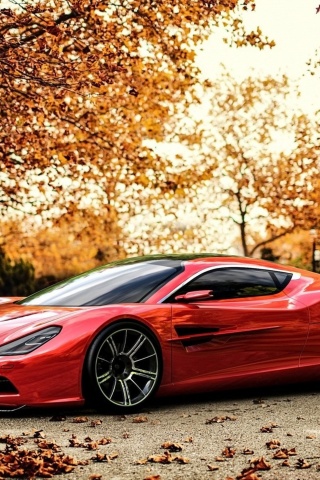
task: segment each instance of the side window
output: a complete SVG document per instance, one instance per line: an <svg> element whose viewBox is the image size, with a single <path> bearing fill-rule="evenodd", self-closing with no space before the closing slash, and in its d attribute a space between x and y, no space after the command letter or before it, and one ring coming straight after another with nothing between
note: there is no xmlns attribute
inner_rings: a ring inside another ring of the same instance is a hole
<svg viewBox="0 0 320 480"><path fill-rule="evenodd" d="M223 299L270 295L275 294L283 290L290 280L291 274L284 272L275 272L261 269L232 267L228 268L215 269L200 275L177 291L174 294L169 301L173 301L174 297L191 291L206 290L213 290L213 299Z"/></svg>

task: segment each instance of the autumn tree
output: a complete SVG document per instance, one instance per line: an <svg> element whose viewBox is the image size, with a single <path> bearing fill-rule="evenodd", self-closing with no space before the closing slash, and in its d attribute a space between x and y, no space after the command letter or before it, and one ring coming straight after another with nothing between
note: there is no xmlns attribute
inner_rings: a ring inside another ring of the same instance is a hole
<svg viewBox="0 0 320 480"><path fill-rule="evenodd" d="M286 76L275 78L269 77L262 78L251 76L237 82L229 73L225 72L222 77L213 83L207 99L210 105L209 115L202 123L206 133L206 148L210 150L207 156L216 158L216 168L212 173L212 180L206 183L218 209L215 213L215 218L219 217L221 221L231 220L238 226L244 255L252 255L258 249L298 228L311 228L315 223L319 214L320 193L319 188L319 155L318 120L300 111L294 102L297 92L293 90ZM259 239L254 242L254 236Z"/></svg>
<svg viewBox="0 0 320 480"><path fill-rule="evenodd" d="M179 187L182 191L193 175L193 166L184 165L177 171L172 160L156 152L152 143L175 139L186 146L201 142L201 135L190 121L187 129L180 123L191 104L199 102L197 90L199 72L194 61L196 48L214 28L222 25L232 42L261 46L272 44L259 32L245 32L239 16L241 9L254 9L254 0L187 1L121 0L111 4L105 0L66 0L40 1L8 0L5 8L0 8L0 209L3 216L39 214L50 229L46 240L39 242L38 249L53 267L61 264L54 261L55 251L50 257L48 241L56 242L68 272L79 265L82 250L91 255L90 264L99 258L106 261L111 255L126 254L120 230L128 217L139 212L142 204L151 209L159 197L176 195ZM76 260L68 262L67 238L72 238ZM199 170L199 179L207 179L212 166ZM23 220L23 229L28 232L29 222ZM59 229L64 247L57 240ZM29 228L30 237L36 231ZM90 248L85 247L91 238Z"/></svg>
<svg viewBox="0 0 320 480"><path fill-rule="evenodd" d="M168 166L145 143L147 139L162 140L175 129L172 119L197 99L195 89L198 79L198 70L194 63L195 47L207 37L211 28L222 24L234 34L233 40L261 46L269 42L258 32L246 33L236 13L238 0L208 1L152 1L121 0L114 4L101 0L55 0L51 2L11 0L12 8L1 8L0 13L0 106L0 156L2 175L0 202L5 209L9 206L23 211L34 212L50 208L54 203L65 212L79 207L79 199L107 204L114 208L118 191L135 182L144 186L145 177L152 173L157 178ZM246 0L241 6L246 9L255 7L252 0Z"/></svg>

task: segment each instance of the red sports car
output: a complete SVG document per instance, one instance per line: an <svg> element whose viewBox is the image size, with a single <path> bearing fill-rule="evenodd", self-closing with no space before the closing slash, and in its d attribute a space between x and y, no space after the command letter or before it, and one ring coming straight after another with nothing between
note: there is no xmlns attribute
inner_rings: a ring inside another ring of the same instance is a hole
<svg viewBox="0 0 320 480"><path fill-rule="evenodd" d="M4 410L26 406L81 405L87 401L96 408L108 411L129 412L142 406L154 395L186 394L226 388L246 387L314 379L320 379L320 275L305 271L260 260L211 254L197 255L162 255L134 258L112 263L59 283L23 299L9 298L1 299L0 312L0 404Z"/></svg>

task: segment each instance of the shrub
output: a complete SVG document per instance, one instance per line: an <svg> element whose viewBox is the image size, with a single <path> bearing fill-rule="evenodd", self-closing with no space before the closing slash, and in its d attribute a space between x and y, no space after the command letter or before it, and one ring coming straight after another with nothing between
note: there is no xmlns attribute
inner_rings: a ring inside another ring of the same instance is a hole
<svg viewBox="0 0 320 480"><path fill-rule="evenodd" d="M0 246L0 296L26 296L35 291L35 279L34 268L32 264L22 259L14 262L5 254L4 250Z"/></svg>

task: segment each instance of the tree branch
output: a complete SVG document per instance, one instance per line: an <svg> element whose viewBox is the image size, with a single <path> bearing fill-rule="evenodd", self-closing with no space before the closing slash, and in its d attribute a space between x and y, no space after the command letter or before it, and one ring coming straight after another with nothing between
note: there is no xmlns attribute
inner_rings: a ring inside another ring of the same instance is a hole
<svg viewBox="0 0 320 480"><path fill-rule="evenodd" d="M281 233L276 235L273 235L267 239L258 243L250 250L249 255L250 256L252 256L255 251L262 246L263 246L276 240L288 234L288 233L292 233L292 232L296 227L296 225L293 225L293 226L287 229Z"/></svg>
<svg viewBox="0 0 320 480"><path fill-rule="evenodd" d="M44 28L39 28L37 31L21 39L17 42L6 45L0 48L0 55L4 54L9 50L18 48L40 37L48 31ZM69 13L64 13L60 15L54 23L56 27L57 26L71 19L75 18L79 18L81 15L77 11L73 10Z"/></svg>

